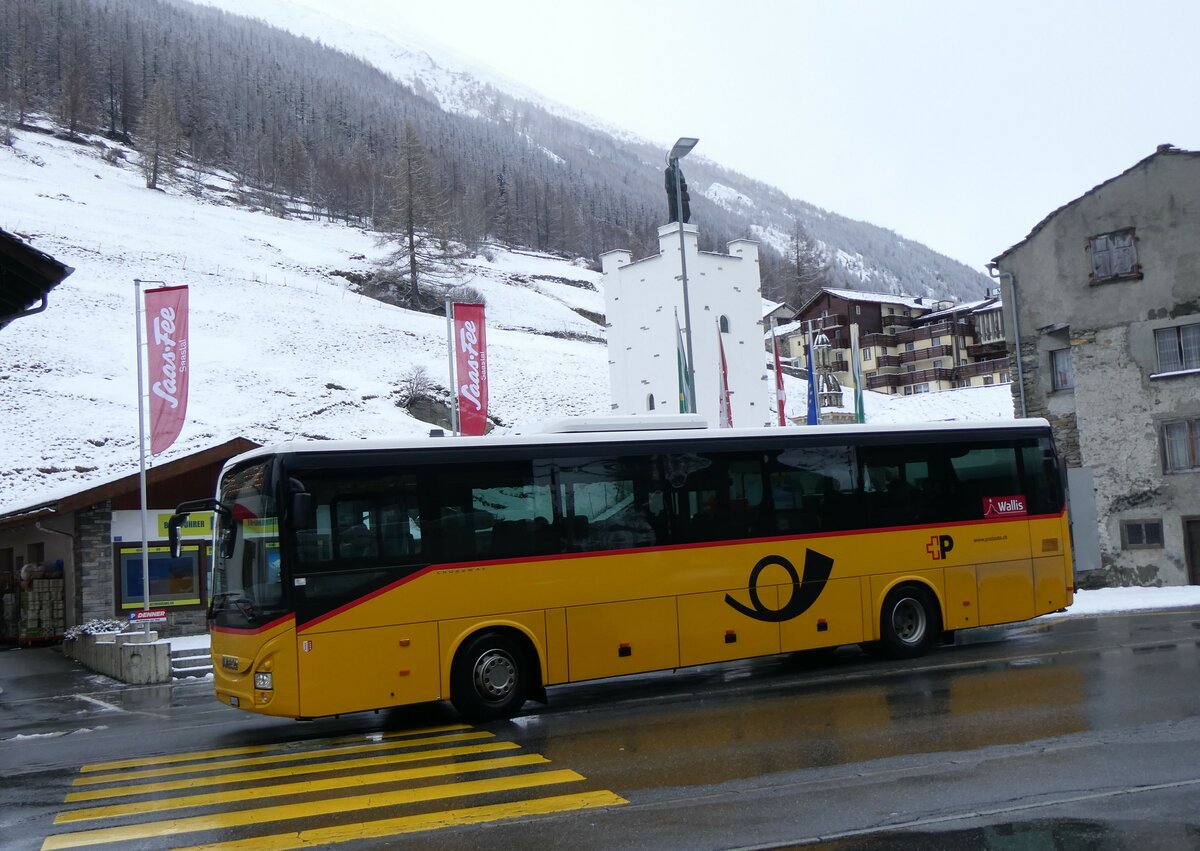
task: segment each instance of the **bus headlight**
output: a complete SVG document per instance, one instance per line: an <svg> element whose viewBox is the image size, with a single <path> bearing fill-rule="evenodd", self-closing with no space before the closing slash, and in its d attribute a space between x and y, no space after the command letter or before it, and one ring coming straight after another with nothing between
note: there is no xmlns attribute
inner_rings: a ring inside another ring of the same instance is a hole
<svg viewBox="0 0 1200 851"><path fill-rule="evenodd" d="M254 678L255 688L259 690L273 690L273 677L271 672L256 672Z"/></svg>

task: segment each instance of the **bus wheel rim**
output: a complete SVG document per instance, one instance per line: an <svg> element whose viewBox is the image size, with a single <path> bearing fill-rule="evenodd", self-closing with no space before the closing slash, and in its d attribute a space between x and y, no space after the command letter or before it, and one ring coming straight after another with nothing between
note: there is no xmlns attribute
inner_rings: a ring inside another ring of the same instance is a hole
<svg viewBox="0 0 1200 851"><path fill-rule="evenodd" d="M510 655L494 649L482 655L475 667L475 686L480 695L492 701L501 700L511 694L516 684L517 666Z"/></svg>
<svg viewBox="0 0 1200 851"><path fill-rule="evenodd" d="M920 642L924 636L927 624L926 612L920 602L912 598L905 598L897 602L893 610L892 621L893 629L898 638L905 644L915 644Z"/></svg>

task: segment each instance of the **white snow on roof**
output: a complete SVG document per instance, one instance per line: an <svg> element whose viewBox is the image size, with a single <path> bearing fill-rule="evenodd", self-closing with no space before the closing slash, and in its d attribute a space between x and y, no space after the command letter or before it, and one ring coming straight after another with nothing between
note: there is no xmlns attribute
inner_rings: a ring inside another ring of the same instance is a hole
<svg viewBox="0 0 1200 851"><path fill-rule="evenodd" d="M933 305L930 299L920 299L912 296L831 288L823 288L822 291L841 298L852 301L867 302L902 305L910 308L923 309L928 309Z"/></svg>

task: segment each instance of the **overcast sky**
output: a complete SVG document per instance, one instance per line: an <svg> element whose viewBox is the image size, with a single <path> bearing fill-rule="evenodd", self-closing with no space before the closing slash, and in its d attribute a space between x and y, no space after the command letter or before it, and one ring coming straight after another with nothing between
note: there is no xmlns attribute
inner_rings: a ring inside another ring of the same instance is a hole
<svg viewBox="0 0 1200 851"><path fill-rule="evenodd" d="M669 147L679 135L700 137L695 153L776 186L795 197L896 231L977 268L1025 236L1044 215L1152 153L1160 142L1200 149L1196 40L1200 33L1200 4L1185 0L1137 4L1112 0L1057 2L1053 0L739 0L575 2L571 0L444 0L426 3L367 0L301 0L355 18L408 27L551 98Z"/></svg>

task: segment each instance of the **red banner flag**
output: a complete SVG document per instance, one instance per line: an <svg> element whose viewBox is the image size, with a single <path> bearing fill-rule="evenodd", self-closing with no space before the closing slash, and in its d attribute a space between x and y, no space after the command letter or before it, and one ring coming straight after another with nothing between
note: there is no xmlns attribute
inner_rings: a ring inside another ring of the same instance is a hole
<svg viewBox="0 0 1200 851"><path fill-rule="evenodd" d="M778 348L778 339L773 332L774 356L774 367L776 383L776 393L778 420L780 426L786 426L787 422L785 410L786 401L783 376L781 365L781 361Z"/></svg>
<svg viewBox="0 0 1200 851"><path fill-rule="evenodd" d="M188 291L186 285L148 290L145 294L148 376L150 387L150 411L151 455L157 455L169 448L180 434L186 416L189 364L188 339Z"/></svg>
<svg viewBox="0 0 1200 851"><path fill-rule="evenodd" d="M728 370L719 321L717 325L718 334L720 375L719 376L719 425L725 429L733 426L730 392L728 382Z"/></svg>
<svg viewBox="0 0 1200 851"><path fill-rule="evenodd" d="M454 341L460 433L464 435L483 435L486 431L488 404L486 342L484 318L484 304L461 304L455 303L453 307Z"/></svg>

